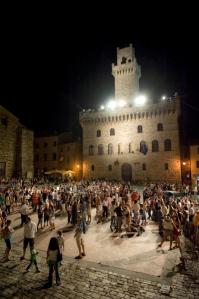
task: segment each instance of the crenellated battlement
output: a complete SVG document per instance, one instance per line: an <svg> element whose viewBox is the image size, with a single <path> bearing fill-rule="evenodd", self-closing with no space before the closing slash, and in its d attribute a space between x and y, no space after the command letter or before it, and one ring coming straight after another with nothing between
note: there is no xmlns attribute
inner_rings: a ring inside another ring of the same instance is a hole
<svg viewBox="0 0 199 299"><path fill-rule="evenodd" d="M80 112L80 122L83 126L83 124L106 123L114 123L130 121L138 119L151 119L161 117L167 117L174 114L177 114L177 117L180 113L179 104L180 99L177 97L170 100L162 101L155 104L149 104L142 107L134 107L130 105L122 108L122 114L120 109L115 109L114 111L110 111L110 109L99 111L89 110L84 112Z"/></svg>

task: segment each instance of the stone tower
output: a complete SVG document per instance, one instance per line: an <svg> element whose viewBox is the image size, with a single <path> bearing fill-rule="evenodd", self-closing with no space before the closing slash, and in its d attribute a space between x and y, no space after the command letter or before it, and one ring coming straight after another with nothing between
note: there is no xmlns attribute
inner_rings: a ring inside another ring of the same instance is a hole
<svg viewBox="0 0 199 299"><path fill-rule="evenodd" d="M135 95L139 92L139 80L141 76L141 72L140 67L137 63L135 56L134 49L130 43L129 47L121 48L123 49L117 48L117 64L112 64L112 75L114 76L115 80L115 99L117 100L121 100L121 99L129 102L130 103Z"/></svg>

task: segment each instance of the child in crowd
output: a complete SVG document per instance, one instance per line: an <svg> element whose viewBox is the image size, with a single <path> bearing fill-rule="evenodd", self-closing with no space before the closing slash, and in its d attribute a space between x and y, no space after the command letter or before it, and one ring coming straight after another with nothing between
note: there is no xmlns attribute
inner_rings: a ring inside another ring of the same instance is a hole
<svg viewBox="0 0 199 299"><path fill-rule="evenodd" d="M36 269L36 273L39 273L40 271L38 268L37 262L37 258L38 252L37 253L36 249L32 249L31 252L31 254L30 263L26 269L26 272L28 272L33 263L35 265Z"/></svg>

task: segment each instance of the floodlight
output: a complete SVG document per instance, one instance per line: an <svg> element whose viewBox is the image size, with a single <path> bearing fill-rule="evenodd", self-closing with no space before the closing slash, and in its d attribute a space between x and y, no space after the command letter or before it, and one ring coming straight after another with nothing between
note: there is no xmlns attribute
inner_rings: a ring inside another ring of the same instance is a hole
<svg viewBox="0 0 199 299"><path fill-rule="evenodd" d="M140 95L136 97L134 101L136 106L141 106L145 104L147 100L146 96L144 95Z"/></svg>
<svg viewBox="0 0 199 299"><path fill-rule="evenodd" d="M116 106L116 102L112 100L107 104L107 107L112 110L114 110Z"/></svg>
<svg viewBox="0 0 199 299"><path fill-rule="evenodd" d="M119 104L118 102L119 107L124 107L126 104L127 103L123 100L119 100Z"/></svg>

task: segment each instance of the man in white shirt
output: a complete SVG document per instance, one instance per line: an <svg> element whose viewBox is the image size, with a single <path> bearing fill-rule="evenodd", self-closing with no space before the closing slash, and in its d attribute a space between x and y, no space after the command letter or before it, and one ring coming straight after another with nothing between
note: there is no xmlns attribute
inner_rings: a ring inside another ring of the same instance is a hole
<svg viewBox="0 0 199 299"><path fill-rule="evenodd" d="M36 223L32 222L31 218L29 217L27 217L27 221L24 226L24 239L23 250L23 254L20 259L23 260L25 257L26 248L28 247L28 243L30 248L30 253L34 248L34 243L35 235L37 231L37 227Z"/></svg>
<svg viewBox="0 0 199 299"><path fill-rule="evenodd" d="M24 223L26 223L28 212L28 206L25 202L25 200L23 200L22 205L20 210L21 216L21 225L22 227Z"/></svg>

